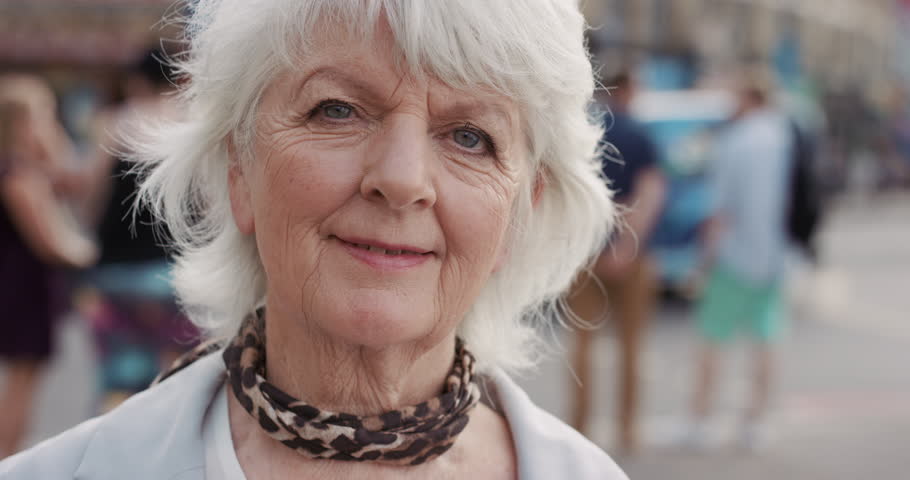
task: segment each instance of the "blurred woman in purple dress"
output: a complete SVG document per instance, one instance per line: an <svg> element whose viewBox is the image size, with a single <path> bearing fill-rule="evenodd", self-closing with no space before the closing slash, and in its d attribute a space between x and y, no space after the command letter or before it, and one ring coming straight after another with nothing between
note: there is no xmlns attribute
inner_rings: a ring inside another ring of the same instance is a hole
<svg viewBox="0 0 910 480"><path fill-rule="evenodd" d="M0 322L4 333L0 337L0 355L5 365L6 377L0 393L0 458L7 456L18 448L26 429L29 411L42 367L52 352L52 322L58 311L55 292L56 277L55 269L62 266L79 268L92 264L97 256L96 248L68 219L59 197L73 187L63 161L71 148L56 116L55 98L49 88L36 78L18 75L0 76Z"/></svg>

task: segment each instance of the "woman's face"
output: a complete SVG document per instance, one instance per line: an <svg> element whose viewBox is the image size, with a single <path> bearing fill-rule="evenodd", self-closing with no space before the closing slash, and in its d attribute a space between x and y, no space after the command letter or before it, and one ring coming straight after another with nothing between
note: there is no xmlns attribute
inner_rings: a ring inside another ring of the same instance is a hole
<svg viewBox="0 0 910 480"><path fill-rule="evenodd" d="M359 345L382 346L445 336L457 326L504 255L512 207L521 183L527 181L525 144L517 107L506 98L481 89L461 91L433 80L419 81L397 72L390 33L380 30L373 42L329 42L308 58L305 71L278 77L261 98L251 161L236 163L231 172L231 191L235 220L243 233L254 233L267 278L269 316L287 319L298 327L313 328L332 339Z"/></svg>

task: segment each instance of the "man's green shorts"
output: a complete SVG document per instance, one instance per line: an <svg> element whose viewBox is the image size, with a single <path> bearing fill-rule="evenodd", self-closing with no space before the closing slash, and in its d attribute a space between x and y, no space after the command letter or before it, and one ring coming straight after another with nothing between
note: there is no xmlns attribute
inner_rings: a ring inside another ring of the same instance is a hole
<svg viewBox="0 0 910 480"><path fill-rule="evenodd" d="M698 330L705 338L713 342L727 342L742 330L759 341L770 342L779 337L783 329L784 319L781 281L775 281L768 284L758 285L751 283L723 265L717 265L713 269L697 309Z"/></svg>

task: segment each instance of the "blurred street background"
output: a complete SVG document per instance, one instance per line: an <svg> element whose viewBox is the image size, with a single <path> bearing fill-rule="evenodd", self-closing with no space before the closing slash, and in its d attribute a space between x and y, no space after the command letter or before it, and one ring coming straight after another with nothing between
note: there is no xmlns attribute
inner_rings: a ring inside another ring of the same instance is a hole
<svg viewBox="0 0 910 480"><path fill-rule="evenodd" d="M866 201L842 199L820 236L827 265L811 279L797 273L790 283L795 312L790 330L779 346L782 371L772 399L770 443L763 451L743 452L732 445L748 391L745 356L732 350L721 370L726 381L717 398L717 411L709 426L712 447L697 453L676 446L691 393L696 340L688 310L677 305L665 304L655 319L642 358L643 410L640 421L643 449L637 456L617 458L632 479L752 479L781 478L805 479L906 478L910 469L907 449L910 433L910 299L906 293L910 278L910 195L905 194ZM616 392L616 340L608 327L597 339L595 413L591 438L611 452ZM523 383L533 398L550 411L567 420L568 400L564 386L573 381L565 357L560 355L543 366L538 377L528 377Z"/></svg>
<svg viewBox="0 0 910 480"><path fill-rule="evenodd" d="M616 328L612 321L593 335L588 390L592 396L586 434L613 455L632 479L910 479L910 0L586 0L581 5L593 29L589 41L604 80L631 73L637 87L628 112L655 145L658 166L666 182L664 205L645 250L654 260L659 295L654 314L639 339L638 449L624 454L616 443L620 366ZM27 73L52 90L58 121L71 146L60 156L66 170L91 173L79 193L57 192L76 231L99 246L101 265L89 269L75 261L58 261L66 289L53 336L57 339L27 410L23 446L31 445L118 404L175 354L173 345L186 347L188 334L172 344L159 339L180 333L169 292L147 282L132 286L129 278L160 278L162 253L149 253L149 244L126 244L128 221L116 207L130 198L131 187L100 145L126 112L142 112L177 80L137 77L168 73L148 59L179 53L179 28L161 20L179 13L170 0L0 0L0 75ZM773 346L777 358L761 448L740 449L736 442L750 391L751 370L746 339L728 345L720 362L714 408L697 449L685 441L700 342L694 323L700 292L693 280L699 268L701 232L711 216L710 169L718 132L736 115L736 84L745 65L773 75L773 106L793 122L812 146L805 165L815 221L808 248L789 250L783 290L791 321ZM573 418L573 335L560 329L553 339L554 355L520 381L535 401L569 423ZM0 394L16 370L0 353ZM21 322L0 305L0 323ZM133 265L126 276L114 267ZM103 219L116 219L117 233Z"/></svg>

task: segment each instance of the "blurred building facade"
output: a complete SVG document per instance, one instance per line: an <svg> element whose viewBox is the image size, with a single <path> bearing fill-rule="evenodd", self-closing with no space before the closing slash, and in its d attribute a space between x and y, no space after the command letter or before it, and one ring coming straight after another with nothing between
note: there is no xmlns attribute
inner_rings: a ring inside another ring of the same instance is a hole
<svg viewBox="0 0 910 480"><path fill-rule="evenodd" d="M151 43L157 43L161 33L154 25L158 25L172 0L0 0L0 64L7 68L33 68L45 66L64 66L80 68L121 66L131 62Z"/></svg>
<svg viewBox="0 0 910 480"><path fill-rule="evenodd" d="M880 89L898 73L910 82L910 61L905 53L910 37L907 31L909 0L588 0L581 2L590 24L599 27L598 33L608 46L608 65L640 64L647 59L657 75L674 72L670 87L690 82L696 71L703 77L727 70L730 65L747 61L767 62L787 74L801 74L822 79L835 90L859 86L864 89ZM64 65L79 68L109 68L128 64L160 37L176 37L160 30L173 0L0 0L0 66L6 69Z"/></svg>
<svg viewBox="0 0 910 480"><path fill-rule="evenodd" d="M897 14L898 30L896 41L896 62L898 70L904 82L905 87L910 88L910 56L906 52L910 51L910 0L902 0L899 6Z"/></svg>
<svg viewBox="0 0 910 480"><path fill-rule="evenodd" d="M766 63L780 74L823 79L826 86L835 89L858 88L869 90L880 89L894 77L899 64L907 62L900 40L907 33L901 29L899 9L908 2L903 0L595 0L583 2L588 22L597 27L600 38L608 47L608 64L623 65L649 63L660 71L662 65L673 65L677 78L668 80L669 84L692 82L696 71L700 78L709 78L735 64L746 62Z"/></svg>

